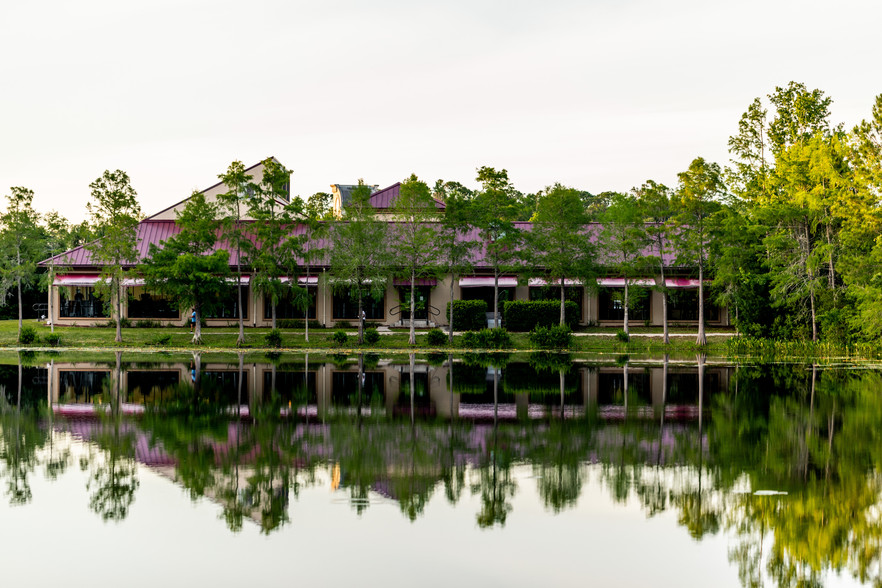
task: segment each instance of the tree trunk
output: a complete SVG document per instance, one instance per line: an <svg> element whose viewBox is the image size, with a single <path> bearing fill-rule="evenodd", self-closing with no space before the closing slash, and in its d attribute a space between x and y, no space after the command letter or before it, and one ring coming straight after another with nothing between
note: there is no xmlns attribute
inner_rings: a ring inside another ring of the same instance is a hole
<svg viewBox="0 0 882 588"><path fill-rule="evenodd" d="M409 368L410 372L409 376L410 394L410 406L411 426L415 424L415 358L415 353L409 353Z"/></svg>
<svg viewBox="0 0 882 588"><path fill-rule="evenodd" d="M565 308L565 281L562 276L560 279L560 326L562 327L566 325Z"/></svg>
<svg viewBox="0 0 882 588"><path fill-rule="evenodd" d="M706 345L707 341L705 332L704 313L703 261L704 259L700 259L698 264L699 268L699 298L698 303L699 307L698 324L698 333L696 343L697 345L702 346Z"/></svg>
<svg viewBox="0 0 882 588"><path fill-rule="evenodd" d="M497 268L494 268L494 306L492 310L493 314L493 328L496 328L500 326L499 322L498 311L499 304L498 303L498 291L499 273Z"/></svg>
<svg viewBox="0 0 882 588"><path fill-rule="evenodd" d="M668 302L666 288L666 280L664 270L664 263L663 260L660 264L660 273L661 279L660 290L662 297L663 343L667 346L670 342L668 324Z"/></svg>
<svg viewBox="0 0 882 588"><path fill-rule="evenodd" d="M48 295L47 306L47 316L50 327L50 332L54 334L53 293L55 274L54 266L50 266L49 275Z"/></svg>
<svg viewBox="0 0 882 588"><path fill-rule="evenodd" d="M363 337L363 329L364 321L362 317L363 308L363 304L361 283L359 281L358 286L358 310L357 314L358 324L358 344L362 345L364 340Z"/></svg>
<svg viewBox="0 0 882 588"><path fill-rule="evenodd" d="M122 342L121 329L121 286L118 280L115 279L111 281L112 295L112 302L115 301L114 305L116 317L116 336L115 340L118 344Z"/></svg>
<svg viewBox="0 0 882 588"><path fill-rule="evenodd" d="M816 312L815 303L815 296L813 284L811 284L809 289L810 303L811 318L812 328L812 341L816 343L818 339L817 328ZM809 279L814 280L810 273Z"/></svg>
<svg viewBox="0 0 882 588"><path fill-rule="evenodd" d="M453 329L454 323L453 319L454 311L454 287L455 275L451 273L450 282L450 298L448 316L449 321L448 328L449 331L448 336L448 343L452 348L453 342Z"/></svg>
<svg viewBox="0 0 882 588"><path fill-rule="evenodd" d="M629 334L629 281L626 277L624 288L624 296L623 307L624 313L623 317L624 321L623 329L626 335Z"/></svg>
<svg viewBox="0 0 882 588"><path fill-rule="evenodd" d="M21 281L21 253L20 246L17 250L17 264L18 264L16 280L17 286L18 314L18 334L20 339L23 321L22 320L23 315L22 308Z"/></svg>
<svg viewBox="0 0 882 588"><path fill-rule="evenodd" d="M304 314L305 338L305 342L308 343L309 341L309 318L308 314L310 302L311 302L309 290L309 286L310 268L307 264L306 271L307 307ZM318 301L318 297L317 296L316 306ZM307 251L307 257L309 254L307 249Z"/></svg>
<svg viewBox="0 0 882 588"><path fill-rule="evenodd" d="M409 337L408 345L414 346L416 345L415 334L415 292L416 288L415 283L415 270L413 267L411 273L410 296Z"/></svg>
<svg viewBox="0 0 882 588"><path fill-rule="evenodd" d="M242 276L241 271L241 267L238 258L242 251L237 247L237 289L238 311L239 332L236 344L237 347L241 347L245 344L244 329L244 316L242 302L241 280Z"/></svg>

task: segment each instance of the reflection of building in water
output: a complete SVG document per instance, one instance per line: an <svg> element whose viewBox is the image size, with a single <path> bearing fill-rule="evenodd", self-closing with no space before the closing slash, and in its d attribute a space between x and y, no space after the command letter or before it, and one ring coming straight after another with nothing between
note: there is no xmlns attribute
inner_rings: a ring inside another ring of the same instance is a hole
<svg viewBox="0 0 882 588"><path fill-rule="evenodd" d="M242 415L261 406L278 405L282 411L295 410L306 416L324 418L342 414L385 415L391 418L413 415L419 418L513 419L581 416L594 411L601 418L656 417L663 408L668 418L697 419L698 401L698 369L691 364L671 364L665 381L663 367L656 363L632 364L627 367L575 363L562 375L556 370L537 370L527 363L511 363L501 368L477 366L456 361L451 365L415 364L412 389L409 363L388 360L373 362L359 373L357 363L351 360L339 363L297 364L244 363L241 374L237 364L203 362L198 379L189 363L124 366L119 376L121 403L138 407L159 406L175 392L175 387L200 385L208 398L227 407L239 406ZM46 380L52 405L98 404L109 401L106 397L115 378L113 365L96 363L52 363ZM705 369L704 396L727 390L731 368L714 366Z"/></svg>

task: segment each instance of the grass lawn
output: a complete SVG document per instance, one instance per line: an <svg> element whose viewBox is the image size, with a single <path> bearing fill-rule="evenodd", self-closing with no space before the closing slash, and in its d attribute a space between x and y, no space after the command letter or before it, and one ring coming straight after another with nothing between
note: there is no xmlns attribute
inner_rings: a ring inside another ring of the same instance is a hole
<svg viewBox="0 0 882 588"><path fill-rule="evenodd" d="M121 349L153 351L220 350L236 350L237 328L203 328L203 345L194 347L191 343L192 335L187 327L135 328L123 328L123 343L114 343L115 329L111 327L55 327L55 333L61 338L57 347L67 350L74 349L112 350ZM668 347L662 344L660 338L643 336L635 328L630 343L622 343L615 338L616 328L602 329L590 328L590 336L573 337L570 352L632 353L651 352L692 352L697 350L691 337L676 337ZM396 330L389 334L382 334L378 343L358 348L354 329L345 329L350 335L346 345L338 345L331 339L336 329L311 329L309 344L305 341L303 329L282 330L282 351L324 350L329 352L359 349L391 352L409 350L407 330ZM47 348L50 328L35 320L26 320L25 325L36 328L38 340L31 345L19 346L17 342L17 320L0 321L0 347ZM253 351L269 351L264 337L269 333L269 328L245 328L246 348ZM526 333L511 333L513 344L512 351L528 351L534 349ZM726 334L708 331L708 350L721 351L725 349ZM417 351L428 352L425 331L417 331ZM661 333L660 328L645 328L642 333ZM457 346L457 335L453 346L459 351L470 351ZM446 347L437 350L446 351Z"/></svg>

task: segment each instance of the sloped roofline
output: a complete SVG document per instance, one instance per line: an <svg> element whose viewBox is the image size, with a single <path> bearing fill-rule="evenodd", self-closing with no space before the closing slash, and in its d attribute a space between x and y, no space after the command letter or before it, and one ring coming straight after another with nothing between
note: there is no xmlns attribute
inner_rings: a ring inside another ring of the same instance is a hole
<svg viewBox="0 0 882 588"><path fill-rule="evenodd" d="M153 218L179 206L184 203L192 197L192 195L178 202L141 220L159 220ZM243 171L247 172L252 170L263 164L267 160L271 159L281 164L273 155L247 168ZM220 181L204 189L199 191L199 193L205 193L223 184L224 182ZM278 201L282 204L286 204L284 202Z"/></svg>

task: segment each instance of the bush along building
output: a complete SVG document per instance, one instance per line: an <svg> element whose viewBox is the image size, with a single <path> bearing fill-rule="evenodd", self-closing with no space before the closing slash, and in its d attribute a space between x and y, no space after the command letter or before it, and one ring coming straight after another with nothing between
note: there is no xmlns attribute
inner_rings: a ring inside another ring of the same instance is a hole
<svg viewBox="0 0 882 588"><path fill-rule="evenodd" d="M240 311L246 327L269 327L275 319L281 328L302 324L304 318L324 327L355 326L359 320L359 285L365 322L369 326L408 327L412 313L416 327L446 326L451 295L471 318L453 326L457 330L493 325L493 300L497 300L503 325L515 330L529 330L538 320L557 323L557 305L525 306L522 302L547 300L559 305L563 281L566 321L573 326L623 326L627 285L627 313L630 326L662 325L663 298L666 293L668 324L696 326L699 316L697 272L670 249L652 258L650 241L637 245L637 262L625 268L600 223L581 224L575 234L593 247L592 270L565 277L548 273L536 257L537 242L529 239L539 226L535 222L477 223L478 212L468 213L447 243L471 244L460 263L453 263L443 246L449 201L434 197L411 201L415 177L380 190L370 185L333 184L331 208L318 220L288 195L288 184L275 179L276 189L257 211L254 195L270 184L265 175L268 164L276 173L281 166L273 158L241 171L239 187L220 182L140 221L137 228L137 259L131 260L122 283L122 316L130 322L187 326L193 309L148 279L144 264L171 241L194 230L183 221L189 204L204 203L216 218L201 221L216 222L211 243L199 255L227 251L225 285L200 299L202 321L208 326L237 325ZM40 262L57 268L49 292L52 323L58 326L90 326L108 322L113 309L106 292L99 296L102 265L95 261L92 244L86 244ZM727 309L710 303L705 287L705 323L711 326L729 325ZM374 237L359 246L359 231L340 231L362 221ZM231 193L241 196L237 218L230 220ZM269 262L261 257L271 245L279 250L279 262ZM278 234L262 230L270 222L280 222ZM356 259L372 246L377 248L376 256Z"/></svg>

